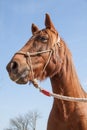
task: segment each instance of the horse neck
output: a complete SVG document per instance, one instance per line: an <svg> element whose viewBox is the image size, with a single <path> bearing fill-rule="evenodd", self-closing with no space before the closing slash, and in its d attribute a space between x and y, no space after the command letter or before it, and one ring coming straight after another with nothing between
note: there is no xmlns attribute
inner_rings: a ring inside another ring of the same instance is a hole
<svg viewBox="0 0 87 130"><path fill-rule="evenodd" d="M54 93L67 96L74 97L84 97L86 95L80 84L78 77L76 73L75 68L73 64L71 54L67 47L66 48L66 55L64 57L64 62L62 67L60 73L58 73L51 78L52 89ZM66 115L70 114L68 113L72 111L73 111L75 107L75 103L73 102L67 102L62 100L54 99L54 101L57 105L57 108L59 108L59 112L63 114L64 117L68 117Z"/></svg>
<svg viewBox="0 0 87 130"><path fill-rule="evenodd" d="M68 75L66 72L66 76L64 73L64 75L60 77L59 74L57 74L53 77L51 79L52 88L53 92L59 94L67 96L76 97L84 97L84 93L85 93L81 86L77 76L75 72L73 72L70 70L69 69L70 73Z"/></svg>
<svg viewBox="0 0 87 130"><path fill-rule="evenodd" d="M82 97L84 91L83 91L78 78L75 68L73 63L71 54L65 43L61 43L64 44L64 51L66 51L62 53L64 53L63 59L61 56L60 59L62 59L63 62L62 67L60 70L60 72L53 76L51 79L52 88L54 92L60 94L69 96L80 97L80 96Z"/></svg>

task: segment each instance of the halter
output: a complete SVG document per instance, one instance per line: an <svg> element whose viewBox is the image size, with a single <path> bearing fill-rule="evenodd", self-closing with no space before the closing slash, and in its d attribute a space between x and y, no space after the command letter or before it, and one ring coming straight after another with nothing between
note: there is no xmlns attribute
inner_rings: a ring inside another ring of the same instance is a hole
<svg viewBox="0 0 87 130"><path fill-rule="evenodd" d="M31 52L27 52L19 51L16 53L14 54L20 54L25 56L27 60L26 60L28 65L30 68L32 74L33 80L31 82L34 86L35 88L39 89L40 92L47 96L56 98L62 100L74 102L86 102L87 104L87 98L78 98L65 96L50 92L49 92L41 87L39 85L37 81L34 77L34 75L33 70L31 57L34 56L36 56L40 54L47 53L49 52L50 53L47 61L42 71L43 72L44 72L46 68L50 61L53 51L53 49L49 49L49 50L42 51L30 53ZM58 35L58 39L57 42L53 45L57 44L59 48L61 47L60 44L60 38ZM19 77L19 78L15 80L15 82L19 80L21 77Z"/></svg>
<svg viewBox="0 0 87 130"><path fill-rule="evenodd" d="M32 82L34 79L34 74L32 65L32 61L31 57L34 56L38 56L40 54L48 53L49 51L49 56L47 61L42 71L43 74L50 61L52 55L54 51L52 47L51 49L47 50L40 51L36 52L31 52L33 53L28 52L18 51L19 52L15 53L15 56L17 54L24 55L26 57L26 61L30 69L32 76ZM57 42L53 45L57 44L60 48L60 38L58 35L58 39ZM15 82L19 80L21 77L20 77L16 80L15 81Z"/></svg>

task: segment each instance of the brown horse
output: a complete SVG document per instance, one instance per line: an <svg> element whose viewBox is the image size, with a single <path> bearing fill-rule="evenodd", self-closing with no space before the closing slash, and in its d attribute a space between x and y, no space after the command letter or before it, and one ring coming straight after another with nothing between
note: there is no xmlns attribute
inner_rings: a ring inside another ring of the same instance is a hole
<svg viewBox="0 0 87 130"><path fill-rule="evenodd" d="M35 79L42 80L48 77L50 77L53 92L62 95L74 97L82 97L86 98L87 96L87 95L82 88L79 81L72 61L72 57L70 52L65 43L60 37L53 24L48 14L46 14L45 23L45 29L39 30L37 26L33 24L31 29L32 31L32 36L22 49L14 55L12 59L7 66L7 70L12 80L19 84L25 84L29 81L33 81ZM61 100L54 98L53 106L49 116L47 128L47 130L87 130L87 103L79 102L72 102Z"/></svg>

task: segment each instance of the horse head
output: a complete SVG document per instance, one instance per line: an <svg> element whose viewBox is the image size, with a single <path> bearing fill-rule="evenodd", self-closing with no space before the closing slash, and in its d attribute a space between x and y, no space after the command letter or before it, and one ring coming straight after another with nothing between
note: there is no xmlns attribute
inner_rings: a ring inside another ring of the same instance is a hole
<svg viewBox="0 0 87 130"><path fill-rule="evenodd" d="M41 30L34 24L33 23L31 27L32 35L32 36L24 46L16 53L14 55L11 60L8 64L7 66L7 70L11 79L17 83L21 84L25 84L29 81L31 81L36 78L36 79L41 80L45 79L46 77L50 77L60 72L62 63L61 56L59 55L62 55L60 51L60 40L61 40L58 33L55 28L51 20L49 15L47 14L46 13L45 22L45 28Z"/></svg>

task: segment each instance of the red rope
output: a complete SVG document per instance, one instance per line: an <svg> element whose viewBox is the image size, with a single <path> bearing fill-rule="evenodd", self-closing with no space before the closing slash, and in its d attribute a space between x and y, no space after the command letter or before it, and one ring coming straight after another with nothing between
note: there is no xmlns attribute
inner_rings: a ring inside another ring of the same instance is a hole
<svg viewBox="0 0 87 130"><path fill-rule="evenodd" d="M47 91L43 89L39 91L41 92L45 95L47 96L51 96L50 92Z"/></svg>

